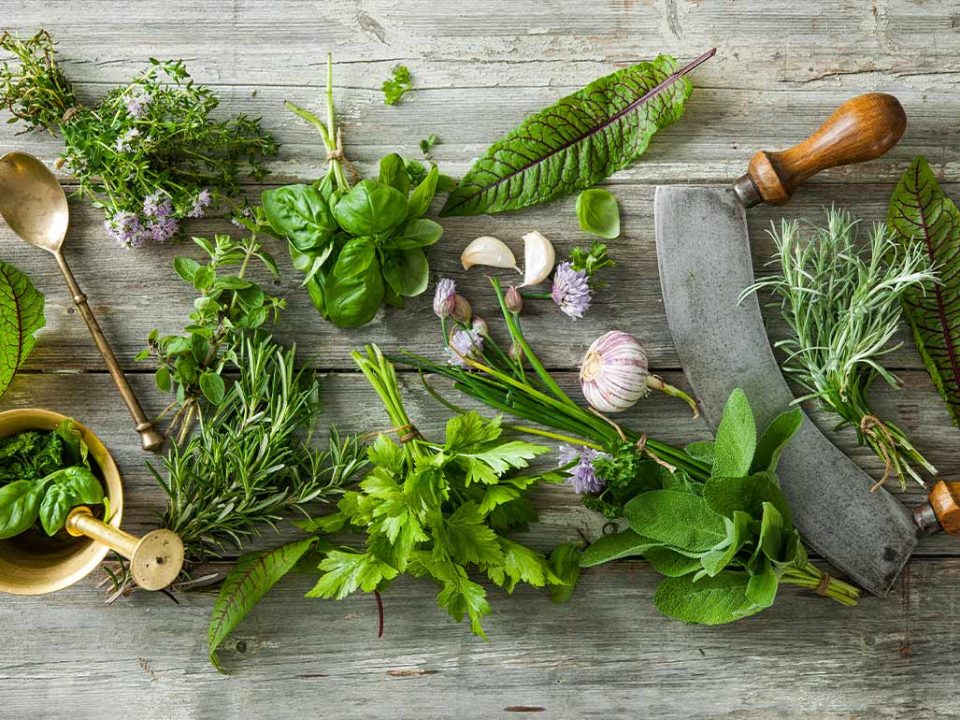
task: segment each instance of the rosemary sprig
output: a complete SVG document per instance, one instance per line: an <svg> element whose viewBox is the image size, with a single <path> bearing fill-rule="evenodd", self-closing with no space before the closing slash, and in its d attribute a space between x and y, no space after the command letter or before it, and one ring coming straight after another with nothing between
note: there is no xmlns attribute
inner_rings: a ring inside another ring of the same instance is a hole
<svg viewBox="0 0 960 720"><path fill-rule="evenodd" d="M785 371L809 392L795 402L814 399L841 417L841 424L854 427L860 443L868 445L884 463L885 471L880 484L893 474L905 489L908 476L923 485L918 467L934 475L937 469L921 455L898 425L875 415L868 400L869 389L877 377L899 389L901 381L883 365L884 357L901 346L892 342L902 315L901 301L905 294L937 281L921 245L900 246L885 225L875 225L864 248L857 245L858 223L846 212L832 207L826 214L826 226L807 226L805 234L799 222L785 220L769 232L777 249L773 262L780 262L781 272L762 279L745 290L742 297L766 289L777 298L780 311L790 330L790 336L775 345L786 353Z"/></svg>

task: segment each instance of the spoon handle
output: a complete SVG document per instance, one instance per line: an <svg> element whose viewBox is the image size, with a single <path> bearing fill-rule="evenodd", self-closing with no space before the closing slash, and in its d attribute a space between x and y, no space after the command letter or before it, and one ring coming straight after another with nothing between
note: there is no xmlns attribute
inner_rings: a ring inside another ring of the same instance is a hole
<svg viewBox="0 0 960 720"><path fill-rule="evenodd" d="M87 326L130 413L137 424L136 429L141 437L143 449L150 451L159 451L164 442L163 436L154 428L152 423L146 416L124 374L103 332L87 302L86 296L81 290L62 253L57 251L54 254L76 305Z"/></svg>

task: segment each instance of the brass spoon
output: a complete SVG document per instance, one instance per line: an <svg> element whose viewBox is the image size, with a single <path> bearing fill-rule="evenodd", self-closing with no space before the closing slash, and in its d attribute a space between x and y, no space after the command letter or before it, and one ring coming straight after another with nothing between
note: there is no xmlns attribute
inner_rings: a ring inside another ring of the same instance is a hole
<svg viewBox="0 0 960 720"><path fill-rule="evenodd" d="M62 248L69 222L69 211L66 196L58 180L40 159L25 153L13 152L0 157L0 213L15 234L27 242L54 255L75 302L134 420L145 450L158 451L165 440L147 418L125 376L97 321L64 258Z"/></svg>
<svg viewBox="0 0 960 720"><path fill-rule="evenodd" d="M67 532L74 537L85 536L107 546L128 560L131 574L136 584L147 590L159 590L168 586L178 577L184 563L184 548L180 536L167 529L154 530L139 538L101 521L94 516L89 508L78 505L68 515L65 525Z"/></svg>

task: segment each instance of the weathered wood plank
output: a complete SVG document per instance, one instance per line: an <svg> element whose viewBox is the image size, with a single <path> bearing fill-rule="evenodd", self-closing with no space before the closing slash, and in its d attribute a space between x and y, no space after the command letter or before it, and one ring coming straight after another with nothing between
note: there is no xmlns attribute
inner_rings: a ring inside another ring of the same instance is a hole
<svg viewBox="0 0 960 720"><path fill-rule="evenodd" d="M679 367L663 311L654 243L652 185L615 187L621 206L623 235L609 245L619 266L609 271L609 286L597 294L594 306L582 322L568 320L548 301L530 302L525 310L525 326L532 344L552 367L576 367L589 343L606 329L630 331L642 340L656 369ZM179 253L200 258L201 251L191 243L131 250L117 248L102 229L98 211L81 202L72 203L74 219L66 255L125 368L140 371L152 370L151 364L132 361L155 326L167 333L181 330L196 293L173 273L172 258ZM291 268L283 243L267 240L282 266L283 278L272 290L286 297L289 304L276 331L283 340L294 341L325 368L353 368L348 353L365 342L377 342L392 350L401 346L419 353L432 353L440 342L437 322L432 313L432 290L410 301L404 310L385 310L375 321L359 330L339 330L320 319L300 285L301 275ZM497 309L482 268L465 273L458 262L465 243L479 235L492 234L506 240L522 258L520 235L536 228L552 239L560 253L591 239L577 227L572 198L554 205L493 217L444 219L445 236L430 254L434 277L453 277L479 313L492 318ZM48 370L101 370L102 364L51 257L20 242L7 227L0 225L0 254L29 274L47 297L47 324L28 363L29 368ZM889 184L814 186L802 192L785 208L758 207L748 214L756 273L762 274L773 249L766 232L772 221L784 217L822 218L822 208L832 202L849 207L867 223L883 219L892 188ZM905 347L889 358L892 368L922 368L907 332L902 334ZM191 234L209 235L236 229L222 222L204 221L187 226ZM767 311L772 337L777 340L785 330L773 310ZM960 185L947 185L947 190L960 198ZM506 270L499 275L508 281L514 276ZM704 228L704 242L710 242L709 228Z"/></svg>

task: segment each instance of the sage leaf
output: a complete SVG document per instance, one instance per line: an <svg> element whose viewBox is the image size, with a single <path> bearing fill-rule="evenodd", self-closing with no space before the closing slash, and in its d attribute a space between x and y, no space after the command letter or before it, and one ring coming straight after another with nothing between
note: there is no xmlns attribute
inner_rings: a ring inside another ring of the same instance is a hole
<svg viewBox="0 0 960 720"><path fill-rule="evenodd" d="M609 535L603 535L584 550L580 558L580 567L590 567L612 561L617 559L644 555L651 548L660 546L661 543L642 536L630 529L626 529Z"/></svg>
<svg viewBox="0 0 960 720"><path fill-rule="evenodd" d="M760 571L751 575L747 584L746 597L760 609L764 609L772 606L775 600L778 587L779 579L769 559L764 558Z"/></svg>
<svg viewBox="0 0 960 720"><path fill-rule="evenodd" d="M888 215L888 223L902 244L923 243L941 282L928 287L909 290L903 301L904 310L912 329L914 340L925 366L956 424L960 425L960 311L960 212L952 199L944 193L925 159L918 156L898 182L891 199Z"/></svg>
<svg viewBox="0 0 960 720"><path fill-rule="evenodd" d="M727 520L727 537L724 542L700 557L700 564L709 576L716 576L731 563L739 551L752 537L751 530L754 522L750 515L741 511L734 511L733 520Z"/></svg>
<svg viewBox="0 0 960 720"><path fill-rule="evenodd" d="M804 417L800 408L795 408L777 416L765 430L758 441L750 472L775 471L781 454L786 445L803 423Z"/></svg>
<svg viewBox="0 0 960 720"><path fill-rule="evenodd" d="M307 538L286 544L265 552L248 553L241 556L224 580L214 605L208 632L209 660L219 671L224 672L217 656L217 650L226 638L273 585L294 568L298 561L314 544L316 538Z"/></svg>
<svg viewBox="0 0 960 720"><path fill-rule="evenodd" d="M576 587L580 574L580 559L582 552L579 546L570 543L566 543L557 546L552 552L548 559L550 570L563 584L551 584L549 588L552 601L559 604L569 601Z"/></svg>
<svg viewBox="0 0 960 720"><path fill-rule="evenodd" d="M716 434L714 449L715 456L711 475L730 477L741 477L748 474L752 463L756 446L756 426L752 410L743 389L736 388L728 398Z"/></svg>
<svg viewBox="0 0 960 720"><path fill-rule="evenodd" d="M655 606L665 615L684 622L711 625L725 624L759 612L764 608L756 604L748 596L746 591L751 577L746 573L734 571L725 571L714 577L704 577L696 581L690 575L664 579L657 587L654 597Z"/></svg>
<svg viewBox="0 0 960 720"><path fill-rule="evenodd" d="M792 528L792 519L787 501L780 489L775 475L766 471L743 477L712 477L705 483L703 498L712 511L732 520L736 511L742 511L757 519L762 518L764 502L772 504L780 513L786 527Z"/></svg>
<svg viewBox="0 0 960 720"><path fill-rule="evenodd" d="M780 561L783 542L784 521L782 516L773 504L768 502L763 502L762 520L758 544L761 550L770 561Z"/></svg>
<svg viewBox="0 0 960 720"><path fill-rule="evenodd" d="M697 495L666 490L655 490L638 495L624 506L624 513L632 530L641 535L671 546L675 549L693 552L709 551L726 537L726 529L722 516L711 510L704 498Z"/></svg>
<svg viewBox="0 0 960 720"><path fill-rule="evenodd" d="M45 326L44 309L44 296L36 290L29 278L10 264L0 261L0 396L4 393L9 386L14 376L34 347L35 341L34 333Z"/></svg>
<svg viewBox="0 0 960 720"><path fill-rule="evenodd" d="M448 197L440 216L474 215L514 210L549 201L592 186L642 155L655 132L679 119L693 86L684 76L715 53L710 51L678 70L676 59L666 55L622 69L598 79L547 108L528 117L517 127L491 146L475 163Z"/></svg>
<svg viewBox="0 0 960 720"><path fill-rule="evenodd" d="M715 457L714 443L709 441L698 441L685 446L684 451L691 457L707 464L712 467Z"/></svg>
<svg viewBox="0 0 960 720"><path fill-rule="evenodd" d="M619 206L615 196L611 192L601 189L589 189L582 192L577 198L575 210L581 230L585 231L606 239L614 239L620 235L620 219Z"/></svg>
<svg viewBox="0 0 960 720"><path fill-rule="evenodd" d="M663 546L650 548L644 555L646 559L655 570L662 575L669 577L677 577L689 574L701 568L699 557L692 557Z"/></svg>

